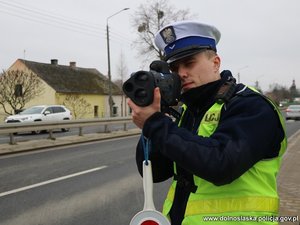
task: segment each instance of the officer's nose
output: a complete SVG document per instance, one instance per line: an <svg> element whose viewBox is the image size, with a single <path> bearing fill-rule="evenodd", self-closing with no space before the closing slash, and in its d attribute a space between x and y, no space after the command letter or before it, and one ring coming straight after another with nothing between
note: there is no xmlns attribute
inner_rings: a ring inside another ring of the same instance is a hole
<svg viewBox="0 0 300 225"><path fill-rule="evenodd" d="M179 65L178 68L177 72L179 75L181 79L185 79L188 75L187 69L182 65Z"/></svg>

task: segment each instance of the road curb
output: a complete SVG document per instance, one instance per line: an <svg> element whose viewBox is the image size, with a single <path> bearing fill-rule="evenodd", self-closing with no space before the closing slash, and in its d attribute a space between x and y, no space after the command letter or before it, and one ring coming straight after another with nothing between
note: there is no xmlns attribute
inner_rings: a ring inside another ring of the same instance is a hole
<svg viewBox="0 0 300 225"><path fill-rule="evenodd" d="M288 139L288 146L286 147L290 148L294 146L298 141L299 143L300 135L300 129L289 138Z"/></svg>

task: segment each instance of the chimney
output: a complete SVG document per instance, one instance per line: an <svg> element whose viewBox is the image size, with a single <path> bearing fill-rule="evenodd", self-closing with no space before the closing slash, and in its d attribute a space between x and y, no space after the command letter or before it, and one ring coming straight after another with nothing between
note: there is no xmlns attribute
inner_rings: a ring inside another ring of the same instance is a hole
<svg viewBox="0 0 300 225"><path fill-rule="evenodd" d="M58 65L58 60L56 59L51 59L51 65Z"/></svg>
<svg viewBox="0 0 300 225"><path fill-rule="evenodd" d="M69 63L69 66L72 68L76 68L76 62L73 61Z"/></svg>

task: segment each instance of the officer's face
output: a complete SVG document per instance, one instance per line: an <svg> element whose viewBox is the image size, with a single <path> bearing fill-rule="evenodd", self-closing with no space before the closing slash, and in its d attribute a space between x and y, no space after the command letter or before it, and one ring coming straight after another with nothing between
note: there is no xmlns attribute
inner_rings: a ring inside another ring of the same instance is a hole
<svg viewBox="0 0 300 225"><path fill-rule="evenodd" d="M182 91L184 92L188 90L208 83L216 80L220 79L219 69L220 65L220 60L219 56L214 53L210 52L210 53L206 52L203 52L184 58L175 62L170 65L172 71L178 73L181 78L182 86Z"/></svg>

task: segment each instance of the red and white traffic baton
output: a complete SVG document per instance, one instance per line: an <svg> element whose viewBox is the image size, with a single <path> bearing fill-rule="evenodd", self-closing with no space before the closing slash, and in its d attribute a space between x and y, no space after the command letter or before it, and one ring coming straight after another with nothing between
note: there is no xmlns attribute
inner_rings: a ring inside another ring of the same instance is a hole
<svg viewBox="0 0 300 225"><path fill-rule="evenodd" d="M154 205L153 198L153 182L152 171L151 162L150 160L147 160L143 161L143 178L144 200L144 206L143 210L137 213L132 219L130 223L130 225L170 225L169 221L163 214L156 210Z"/></svg>

